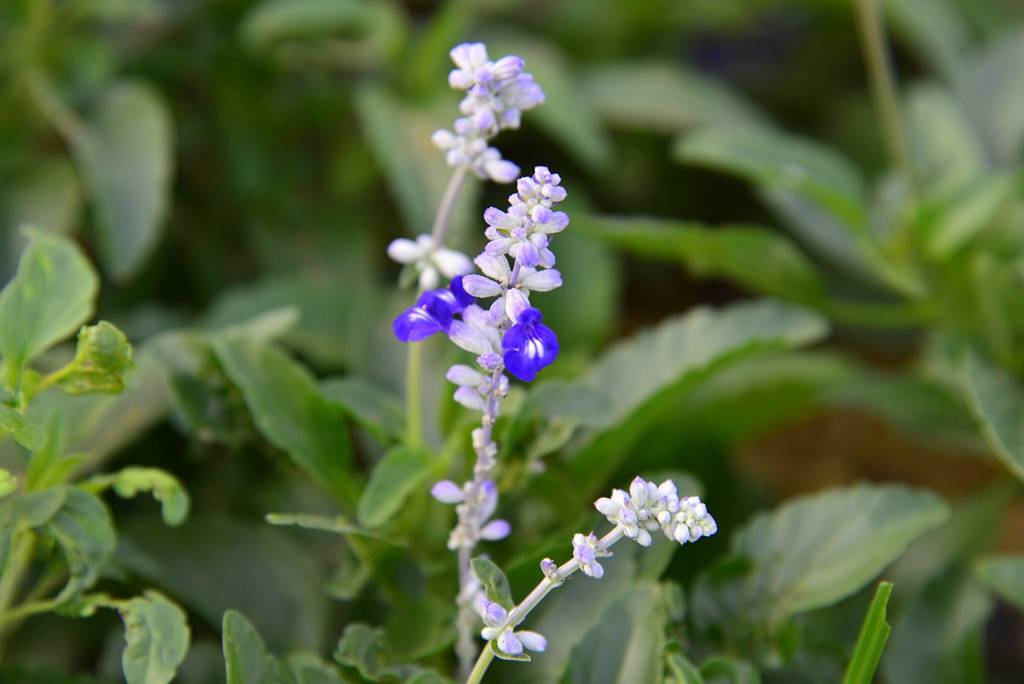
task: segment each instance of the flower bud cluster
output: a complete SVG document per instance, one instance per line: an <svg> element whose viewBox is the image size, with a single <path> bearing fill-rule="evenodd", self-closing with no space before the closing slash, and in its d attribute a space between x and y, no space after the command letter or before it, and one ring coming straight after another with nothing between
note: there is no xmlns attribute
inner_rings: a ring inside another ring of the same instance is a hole
<svg viewBox="0 0 1024 684"><path fill-rule="evenodd" d="M478 177L499 182L512 182L520 172L518 166L504 159L496 148L489 146L488 141L501 130L520 127L521 113L544 102L543 92L530 73L524 72L524 60L516 56L507 56L493 62L489 60L486 46L481 43L460 44L451 50L450 55L457 68L449 73L450 86L466 93L459 106L462 116L455 120L454 131L440 130L434 133L433 140L436 146L445 152L448 164L453 167L466 166Z"/></svg>
<svg viewBox="0 0 1024 684"><path fill-rule="evenodd" d="M613 490L611 498L603 497L595 501L595 506L611 523L621 527L625 535L643 546L649 546L653 540L650 533L660 530L669 538L679 543L694 542L703 537L713 535L717 530L717 524L698 496L693 496L680 499L674 483L669 479L658 485L638 477L632 481L628 493L619 489Z"/></svg>

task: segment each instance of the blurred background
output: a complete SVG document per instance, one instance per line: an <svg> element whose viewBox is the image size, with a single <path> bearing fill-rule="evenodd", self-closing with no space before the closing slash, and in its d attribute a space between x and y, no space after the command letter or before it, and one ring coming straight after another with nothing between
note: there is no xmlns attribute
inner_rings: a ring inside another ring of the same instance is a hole
<svg viewBox="0 0 1024 684"><path fill-rule="evenodd" d="M572 225L557 241L565 287L544 297L545 320L558 332L564 350L550 376L572 377L612 342L682 311L769 295L817 310L831 320L831 333L812 349L733 369L733 376L699 386L639 430L628 449L651 468L683 467L702 479L724 529L789 496L863 479L913 482L973 506L990 549L1024 552L1024 506L1011 479L1015 455L994 459L950 370L949 346L967 345L1001 378L1024 372L1024 79L1024 10L1016 0L892 0L882 3L900 97L894 138L858 33L856 7L847 0L598 0L399 2L371 0L6 0L0 9L0 282L11 277L24 242L20 225L76 236L103 276L99 315L123 327L140 353L143 391L150 360L169 371L169 381L81 419L109 463L157 465L179 476L194 498L194 513L184 528L166 528L146 503L114 502L121 538L114 581L160 587L190 609L194 645L179 681L215 682L222 672L218 628L226 606L245 611L275 650L326 648L365 605L333 602L321 588L346 596L345 556L332 538L270 527L261 520L268 510L332 510L331 501L285 465L258 434L241 396L210 355L177 356L161 344L177 331L217 329L272 312L297 317L279 340L319 378L356 377L401 396L405 349L390 337L390 321L415 295L397 288L398 269L384 254L390 239L426 232L450 173L429 135L452 122L459 97L446 84L451 45L483 39L493 55L522 54L548 100L494 143L525 170L543 164L562 174ZM982 609L970 598L926 606L891 640L887 682L1024 682L1024 616L998 599ZM10 659L118 680L120 636L116 615L85 622L46 617L28 622L8 649ZM504 204L509 188L475 183L460 202L451 241L470 255L483 247L481 210ZM441 379L447 350L431 346L428 396L439 397L431 426L453 424ZM371 433L353 426L356 459L369 465L381 452ZM855 633L867 595L849 599L839 633ZM773 681L836 681L823 664ZM962 571L951 566L938 586L963 593ZM764 139L720 134L727 123L766 132ZM715 544L686 555L706 559L726 548L725 536ZM693 577L678 558L670 574ZM605 474L616 483L629 466ZM441 541L447 520L434 515Z"/></svg>

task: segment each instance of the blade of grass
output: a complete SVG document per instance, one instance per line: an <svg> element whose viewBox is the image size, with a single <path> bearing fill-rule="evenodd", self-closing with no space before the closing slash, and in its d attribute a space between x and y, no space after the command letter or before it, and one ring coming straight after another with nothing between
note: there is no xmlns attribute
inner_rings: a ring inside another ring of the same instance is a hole
<svg viewBox="0 0 1024 684"><path fill-rule="evenodd" d="M886 607L893 588L892 582L881 582L864 620L853 654L844 676L843 684L870 684L878 665L892 627L886 622Z"/></svg>

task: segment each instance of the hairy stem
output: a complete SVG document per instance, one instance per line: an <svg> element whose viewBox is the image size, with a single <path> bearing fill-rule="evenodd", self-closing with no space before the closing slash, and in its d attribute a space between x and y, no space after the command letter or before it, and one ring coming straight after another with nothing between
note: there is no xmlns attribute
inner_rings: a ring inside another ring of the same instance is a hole
<svg viewBox="0 0 1024 684"><path fill-rule="evenodd" d="M421 343L407 344L406 389L406 441L409 446L420 446L424 443L422 409L421 382L423 353Z"/></svg>
<svg viewBox="0 0 1024 684"><path fill-rule="evenodd" d="M536 608L550 592L560 586L571 576L580 569L579 563L575 559L571 559L559 567L551 577L546 576L538 584L526 597L509 612L504 628L513 629L523 622L532 610ZM488 647L482 650L465 684L479 684L487 670L494 656L492 649ZM621 526L616 526L599 540L597 544L598 553L606 551L623 537L624 533Z"/></svg>
<svg viewBox="0 0 1024 684"><path fill-rule="evenodd" d="M888 51L878 0L856 0L860 38L868 73L872 97L882 131L883 139L890 160L913 185L913 173L899 105L899 99Z"/></svg>
<svg viewBox="0 0 1024 684"><path fill-rule="evenodd" d="M421 386L422 364L422 344L407 344L406 380L406 441L411 446L418 446L424 444ZM452 212L468 171L468 167L460 166L455 168L443 195L434 218L431 234L435 248L442 247Z"/></svg>
<svg viewBox="0 0 1024 684"><path fill-rule="evenodd" d="M435 247L442 247L446 233L450 220L451 214L454 209L457 198L468 172L468 167L464 165L455 168L440 202L432 227L431 236Z"/></svg>

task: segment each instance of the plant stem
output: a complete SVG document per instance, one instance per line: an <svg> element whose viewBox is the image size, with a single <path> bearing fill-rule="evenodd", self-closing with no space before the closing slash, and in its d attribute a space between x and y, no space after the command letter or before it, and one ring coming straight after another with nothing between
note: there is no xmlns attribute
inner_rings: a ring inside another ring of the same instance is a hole
<svg viewBox="0 0 1024 684"><path fill-rule="evenodd" d="M15 600L25 574L31 562L35 541L33 533L27 529L15 534L11 542L12 549L0 580L0 615L6 615L8 610ZM6 643L6 636L7 628L12 620L5 619L0 625L0 655L1 657Z"/></svg>
<svg viewBox="0 0 1024 684"><path fill-rule="evenodd" d="M481 652L471 672L466 680L466 684L480 684L494 657L494 652L490 647L486 647Z"/></svg>
<svg viewBox="0 0 1024 684"><path fill-rule="evenodd" d="M406 441L409 446L421 446L424 442L421 385L423 346L418 343L407 344L406 385ZM455 168L443 195L434 218L431 234L435 249L443 245L444 237L460 190L467 175L468 167L460 166Z"/></svg>
<svg viewBox="0 0 1024 684"><path fill-rule="evenodd" d="M440 202L432 227L431 236L435 248L441 247L444 241L446 231L450 222L450 218L457 198L468 172L468 167L463 165L455 168Z"/></svg>
<svg viewBox="0 0 1024 684"><path fill-rule="evenodd" d="M406 390L406 440L409 446L420 446L424 443L423 428L421 387L422 361L423 352L421 343L409 343L407 347Z"/></svg>
<svg viewBox="0 0 1024 684"><path fill-rule="evenodd" d="M505 629L513 629L523 622L529 614L551 591L560 586L571 576L581 568L575 559L571 559L559 567L552 577L544 577L532 591L508 613ZM465 684L479 684L493 659L494 655L491 647L485 647L481 652ZM599 540L597 546L599 551L606 551L624 536L623 528L618 525Z"/></svg>
<svg viewBox="0 0 1024 684"><path fill-rule="evenodd" d="M898 95L877 0L856 0L859 31L875 109L882 130L883 140L890 160L905 176L913 187L914 176L900 110Z"/></svg>

